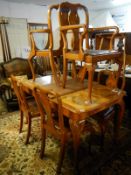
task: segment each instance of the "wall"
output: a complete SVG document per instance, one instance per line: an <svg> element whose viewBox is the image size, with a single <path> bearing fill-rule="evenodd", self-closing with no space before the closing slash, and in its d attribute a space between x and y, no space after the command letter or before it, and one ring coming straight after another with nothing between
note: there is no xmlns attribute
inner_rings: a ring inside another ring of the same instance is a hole
<svg viewBox="0 0 131 175"><path fill-rule="evenodd" d="M47 8L49 7L44 6L40 6L31 4L15 3L8 2L4 1L0 1L0 16L12 17L21 18L27 18L27 21L30 22L34 22L47 23Z"/></svg>
<svg viewBox="0 0 131 175"><path fill-rule="evenodd" d="M131 21L130 23L131 19L130 20L131 16L131 12L130 14L131 10L131 4L128 4L128 5L115 8L110 9L110 11L115 21L117 22L121 29L121 31L130 32L131 32Z"/></svg>
<svg viewBox="0 0 131 175"><path fill-rule="evenodd" d="M115 23L120 27L120 31L125 32L131 32L131 24L130 20L131 16L130 11L131 13L131 2L130 4L123 6L116 7L114 8L99 10L95 11L91 17L91 20L90 21L94 23L96 19L97 24L101 23L99 24L103 24L105 20L105 24L107 19L107 24L109 21L108 22L109 12L111 16L109 19L110 21L112 16L113 19L112 23L113 25L113 20L115 25ZM101 19L99 20L100 22L98 23L98 19ZM103 17L102 19L102 15L103 13ZM108 11L108 15L105 14L107 14L107 13ZM105 17L107 16L107 18Z"/></svg>
<svg viewBox="0 0 131 175"><path fill-rule="evenodd" d="M27 19L27 22L34 22L43 23L47 23L47 11L48 7L46 6L42 6L30 4L17 3L13 3L4 1L0 1L0 16L10 17L19 18L23 18ZM131 23L126 20L128 16L129 19L130 14L129 12L131 8L131 4L130 6L128 5L129 6L124 6L116 8L110 9L101 10L93 11L89 11L89 14L90 24L94 26L95 27L109 25L109 23L112 25L116 25L116 23L121 27L121 31L131 31ZM54 44L57 48L58 47L58 43L57 43L59 34L58 31L58 25L56 20L53 20L53 25L55 33L54 37L57 38L57 39ZM113 20L112 18L113 15ZM1 58L1 53L0 56Z"/></svg>
<svg viewBox="0 0 131 175"><path fill-rule="evenodd" d="M30 4L17 3L13 3L4 1L0 1L0 16L14 17L21 18L27 18L27 21L30 22L36 22L47 23L47 11L48 7L46 6L42 6ZM131 4L129 4L125 6L122 6L110 9L101 10L93 11L89 11L90 18L90 22L91 21L96 18L103 13L108 12L106 11L110 12L113 17L113 18L118 25L123 29L121 30L125 30L127 31L131 30L131 26L127 20L128 19L130 18ZM105 19L105 16L104 17ZM101 21L100 22L101 24Z"/></svg>
<svg viewBox="0 0 131 175"><path fill-rule="evenodd" d="M25 53L25 50L29 49L29 43L27 30L27 26L25 22L23 23L24 18L26 22L45 23L47 23L47 8L49 7L36 5L31 4L15 3L8 2L4 1L0 1L0 16L10 17L10 19L8 20L10 23L11 24L7 25L8 32L11 50L11 56L14 57L26 57L23 55L27 55L28 57L28 53ZM3 60L3 57L1 47L1 42L0 45L0 62L4 61ZM14 21L15 19L16 23L15 25ZM23 24L20 24L21 20ZM22 33L23 31L23 35L22 37Z"/></svg>
<svg viewBox="0 0 131 175"><path fill-rule="evenodd" d="M114 19L113 19L111 14L109 10L100 10L94 13L92 13L92 16L90 18L90 23L93 27L97 27L112 26L116 26L117 24Z"/></svg>

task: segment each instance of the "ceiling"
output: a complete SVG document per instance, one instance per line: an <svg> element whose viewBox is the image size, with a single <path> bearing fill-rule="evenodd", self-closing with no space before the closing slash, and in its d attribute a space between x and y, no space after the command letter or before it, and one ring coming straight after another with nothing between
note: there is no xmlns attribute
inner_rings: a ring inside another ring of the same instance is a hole
<svg viewBox="0 0 131 175"><path fill-rule="evenodd" d="M112 8L117 6L126 5L130 3L131 3L131 0L80 0L82 1L78 0L66 0L73 3L77 3L81 2L80 3L85 5L89 8L87 9L92 9L96 10L97 9ZM15 2L20 3L27 3L39 5L44 6L52 4L60 3L66 1L64 0L0 0L1 1Z"/></svg>

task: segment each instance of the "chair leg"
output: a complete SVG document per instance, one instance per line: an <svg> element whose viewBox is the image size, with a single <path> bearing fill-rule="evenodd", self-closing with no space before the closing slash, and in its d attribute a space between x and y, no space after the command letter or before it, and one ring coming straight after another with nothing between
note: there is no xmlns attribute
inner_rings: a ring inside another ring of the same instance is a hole
<svg viewBox="0 0 131 175"><path fill-rule="evenodd" d="M106 129L106 124L103 124L100 126L101 132L100 145L100 150L103 151L104 147L104 141Z"/></svg>
<svg viewBox="0 0 131 175"><path fill-rule="evenodd" d="M72 64L72 78L75 79L77 78L76 65L76 63L73 59Z"/></svg>
<svg viewBox="0 0 131 175"><path fill-rule="evenodd" d="M65 153L66 143L66 138L65 137L61 139L61 146L59 155L59 159L57 169L57 174L60 174L61 173L61 169L63 162Z"/></svg>
<svg viewBox="0 0 131 175"><path fill-rule="evenodd" d="M103 151L104 149L104 143L105 133L104 132L102 133L101 134L100 147L100 151Z"/></svg>
<svg viewBox="0 0 131 175"><path fill-rule="evenodd" d="M41 141L41 147L40 158L42 159L44 157L45 147L46 135L46 131L43 127L42 131L42 135L41 138L42 136Z"/></svg>
<svg viewBox="0 0 131 175"><path fill-rule="evenodd" d="M89 151L89 155L90 154L92 153L91 149L92 145L92 132L89 137L89 143L88 141L89 147L88 146Z"/></svg>
<svg viewBox="0 0 131 175"><path fill-rule="evenodd" d="M57 86L59 86L60 81L57 74L57 71L54 58L53 55L52 51L50 54L50 61L52 72L54 76L54 80L55 80Z"/></svg>
<svg viewBox="0 0 131 175"><path fill-rule="evenodd" d="M22 131L23 125L23 111L20 110L20 124L19 133L23 132Z"/></svg>
<svg viewBox="0 0 131 175"><path fill-rule="evenodd" d="M29 143L29 139L31 132L31 117L28 117L28 128L26 140L25 144L28 144Z"/></svg>
<svg viewBox="0 0 131 175"><path fill-rule="evenodd" d="M28 59L28 60L31 70L33 82L35 79L35 73L33 65L33 57L35 56L35 52L31 52L31 53Z"/></svg>
<svg viewBox="0 0 131 175"><path fill-rule="evenodd" d="M25 120L25 124L28 124L28 117L26 115Z"/></svg>
<svg viewBox="0 0 131 175"><path fill-rule="evenodd" d="M63 87L64 89L66 85L67 73L67 59L64 58L63 63Z"/></svg>

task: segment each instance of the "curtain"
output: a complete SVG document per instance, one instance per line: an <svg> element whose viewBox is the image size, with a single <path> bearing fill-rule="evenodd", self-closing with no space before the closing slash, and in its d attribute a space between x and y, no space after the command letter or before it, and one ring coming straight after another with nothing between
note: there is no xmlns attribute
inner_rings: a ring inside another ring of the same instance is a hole
<svg viewBox="0 0 131 175"><path fill-rule="evenodd" d="M10 44L11 56L12 58L17 57L26 58L28 57L29 45L28 35L27 24L27 19L23 18L10 18L9 16L8 21L8 25L6 27L8 35L9 43Z"/></svg>
<svg viewBox="0 0 131 175"><path fill-rule="evenodd" d="M10 60L11 58L10 48L9 43L7 32L6 25L8 24L8 20L6 18L2 17L0 17L0 33L1 45L0 43L1 47L2 53L0 56L3 57L3 60L1 60L5 62Z"/></svg>

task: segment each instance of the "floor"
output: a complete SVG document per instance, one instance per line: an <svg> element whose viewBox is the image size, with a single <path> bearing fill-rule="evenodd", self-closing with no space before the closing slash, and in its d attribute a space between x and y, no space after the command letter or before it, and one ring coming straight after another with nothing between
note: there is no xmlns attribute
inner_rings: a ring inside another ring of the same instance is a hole
<svg viewBox="0 0 131 175"><path fill-rule="evenodd" d="M46 143L46 148L45 157L42 159L39 158L40 148L40 121L38 120L33 121L32 134L30 140L30 145L24 145L27 127L26 123L24 126L23 131L20 135L18 131L19 127L19 110L11 113L6 113L0 116L0 175L56 175L56 166L58 159L57 159L59 151L59 143L56 139L55 141L49 134ZM93 139L91 152L89 153L88 136L82 138L81 144L79 152L79 157L78 174L81 175L130 175L131 173L131 127L131 123L130 118L125 116L124 121L123 119L123 124L120 130L120 135L119 144L113 144L112 139L112 130L109 130L106 136L104 150L100 150L99 142L99 138L96 134ZM67 151L62 169L62 175L74 175L75 173L73 167L73 156L72 143L69 143L67 147Z"/></svg>

